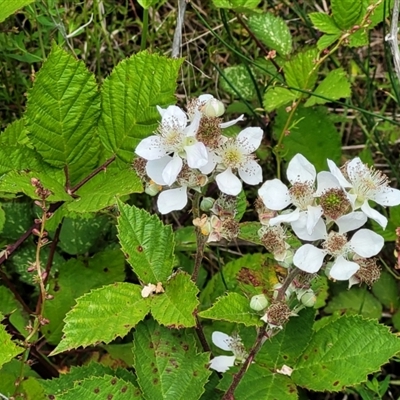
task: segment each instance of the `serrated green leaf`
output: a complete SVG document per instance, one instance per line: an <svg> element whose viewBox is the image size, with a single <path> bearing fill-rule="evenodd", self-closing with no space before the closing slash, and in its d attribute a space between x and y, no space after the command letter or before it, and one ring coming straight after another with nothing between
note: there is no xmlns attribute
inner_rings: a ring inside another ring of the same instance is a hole
<svg viewBox="0 0 400 400"><path fill-rule="evenodd" d="M327 34L323 35L318 39L317 46L320 51L324 50L334 43L335 42L340 38L340 35L338 34L334 35Z"/></svg>
<svg viewBox="0 0 400 400"><path fill-rule="evenodd" d="M84 254L92 248L99 239L101 235L105 230L109 223L109 218L105 215L91 215L88 217L78 217L70 218L68 217L64 218L59 238L59 245L62 250L69 254L75 255L78 254Z"/></svg>
<svg viewBox="0 0 400 400"><path fill-rule="evenodd" d="M165 292L155 296L151 300L151 312L154 318L161 324L171 328L175 328L192 327L196 325L196 321L194 314L199 302L197 298L198 288L187 273L183 272L177 272L165 285ZM184 296L184 301L182 301L182 296Z"/></svg>
<svg viewBox="0 0 400 400"><path fill-rule="evenodd" d="M383 305L391 310L398 308L399 304L399 296L398 285L396 280L390 273L386 271L382 271L381 275L378 281L373 284L372 289L373 293Z"/></svg>
<svg viewBox="0 0 400 400"><path fill-rule="evenodd" d="M242 400L274 400L278 399L293 400L298 400L298 395L296 385L292 382L290 378L278 373L273 373L269 370L253 364L249 367L234 393L236 398Z"/></svg>
<svg viewBox="0 0 400 400"><path fill-rule="evenodd" d="M309 309L302 310L297 317L291 317L281 332L274 336L265 343L260 350L255 359L256 363L264 367L275 370L282 368L285 365L292 367L304 350L312 336L313 332L313 327L315 312L312 308L307 308Z"/></svg>
<svg viewBox="0 0 400 400"><path fill-rule="evenodd" d="M24 145L30 145L29 140L27 135L28 131L25 127L25 120L22 118L13 122L12 124L8 125L6 129L1 133L0 138L0 143L9 146L13 146L17 144Z"/></svg>
<svg viewBox="0 0 400 400"><path fill-rule="evenodd" d="M219 81L222 88L228 93L232 95L236 98L241 97L245 99L250 101L254 99L256 95L256 91L254 85L254 83L248 71L244 65L238 65L225 68L223 72L225 77L220 76Z"/></svg>
<svg viewBox="0 0 400 400"><path fill-rule="evenodd" d="M313 48L299 53L290 60L285 63L283 67L287 84L292 87L296 88L305 89L312 89L316 81L317 77L317 70L315 62L317 58L318 54L318 50Z"/></svg>
<svg viewBox="0 0 400 400"><path fill-rule="evenodd" d="M170 59L145 51L132 56L118 64L104 82L101 89L102 105L102 112L99 124L99 135L105 148L126 162L132 162L135 148L140 141L155 131L158 125L159 117L156 107L157 105L163 108L175 102L174 96L178 71L183 59Z"/></svg>
<svg viewBox="0 0 400 400"><path fill-rule="evenodd" d="M290 134L284 136L282 143L284 148L285 160L289 161L292 157L298 153L302 154L315 166L318 171L326 170L326 160L330 159L339 164L341 153L341 138L334 124L330 119L325 109L321 108L314 109L306 108L298 108L295 113L293 118L294 124L290 130ZM286 123L288 117L285 110L281 109L278 112L274 129L276 137L279 137Z"/></svg>
<svg viewBox="0 0 400 400"><path fill-rule="evenodd" d="M127 382L133 383L136 387L136 379L133 374L126 370L121 368L114 369L108 366L93 362L83 366L72 366L67 374L62 374L57 378L43 381L42 385L45 391L48 396L55 395L59 395L68 390L73 388L82 381L96 377L103 377L106 375L112 376L123 379ZM131 346L129 343L129 351L131 350Z"/></svg>
<svg viewBox="0 0 400 400"><path fill-rule="evenodd" d="M215 7L219 8L238 9L253 9L257 7L260 2L260 0L212 0Z"/></svg>
<svg viewBox="0 0 400 400"><path fill-rule="evenodd" d="M6 261L6 270L10 273L17 273L21 281L33 286L37 286L37 281L36 274L28 271L29 268L33 265L36 260L36 255L37 247L35 243L28 243L18 248L18 251L14 253L12 258ZM52 273L58 270L60 266L65 263L65 260L56 250L53 254ZM50 254L50 247L48 246L41 249L41 261L42 265L46 265Z"/></svg>
<svg viewBox="0 0 400 400"><path fill-rule="evenodd" d="M125 366L132 367L133 365L133 355L131 351L131 344L129 343L125 343L123 344L116 344L104 345L102 346L107 352L111 357L112 359L116 360L121 361L127 365Z"/></svg>
<svg viewBox="0 0 400 400"><path fill-rule="evenodd" d="M156 215L151 215L145 210L119 203L120 215L118 219L118 234L122 250L129 256L128 261L139 278L146 284L151 283L165 282L170 275L175 264L174 255L174 248L175 246L173 232L171 226L164 226Z"/></svg>
<svg viewBox="0 0 400 400"><path fill-rule="evenodd" d="M38 159L37 153L33 152L35 151L23 145L15 144L17 145L2 145L0 149L0 174L4 174L10 171L20 171L25 169L32 170L36 170L40 169L40 164L42 163Z"/></svg>
<svg viewBox="0 0 400 400"><path fill-rule="evenodd" d="M334 296L328 303L324 310L327 313L333 313L336 311L345 312L348 314L360 314L367 318L373 318L380 319L382 312L382 304L365 288L353 288L350 290L345 290Z"/></svg>
<svg viewBox="0 0 400 400"><path fill-rule="evenodd" d="M73 388L61 394L55 396L53 400L71 400L84 399L89 400L101 398L105 400L114 398L120 400L142 399L142 397L139 389L130 382L127 382L120 378L109 375L103 375L105 376L85 379Z"/></svg>
<svg viewBox="0 0 400 400"><path fill-rule="evenodd" d="M128 283L115 283L110 285L94 290L77 299L77 304L66 314L63 338L51 355L82 346L86 347L91 344L102 342L108 343L118 337L123 337L140 321L144 318L149 311L150 306L141 295L141 287Z"/></svg>
<svg viewBox="0 0 400 400"><path fill-rule="evenodd" d="M359 19L362 8L362 0L331 0L331 6L332 10L333 18L337 26L341 29L348 29L352 27Z"/></svg>
<svg viewBox="0 0 400 400"><path fill-rule="evenodd" d="M270 112L277 108L288 104L296 100L300 93L293 92L288 89L281 87L272 87L267 90L265 94L264 93L263 105L266 111Z"/></svg>
<svg viewBox="0 0 400 400"><path fill-rule="evenodd" d="M26 116L31 141L46 162L58 168L66 167L71 173L79 159L86 154L91 145L96 134L96 127L100 109L100 102L95 77L85 67L82 61L77 61L73 57L56 45L53 45L52 50L48 58L37 75L35 83L28 96Z"/></svg>
<svg viewBox="0 0 400 400"><path fill-rule="evenodd" d="M50 322L42 328L42 333L45 335L47 342L56 345L61 339L65 315L74 306L76 299L93 289L109 284L125 280L125 261L122 253L118 250L108 250L106 251L97 253L94 257L84 260L85 262L79 261L75 259L70 260L60 267L58 272L55 277L50 278L48 284L49 288L48 293L55 297L51 301L47 301L45 308L44 315Z"/></svg>
<svg viewBox="0 0 400 400"><path fill-rule="evenodd" d="M345 98L350 97L351 91L350 84L344 71L341 67L337 69L329 72L327 76L323 80L317 87L314 92L314 93L328 98L332 100L337 100L341 98ZM318 104L323 104L329 101L322 98L310 95L312 96L305 102L305 107L309 107Z"/></svg>
<svg viewBox="0 0 400 400"><path fill-rule="evenodd" d="M320 12L314 12L309 14L308 13L309 19L310 18L313 25L319 30L324 33L336 35L336 34L340 34L341 32L340 28L336 25L334 19L330 16L327 14Z"/></svg>
<svg viewBox="0 0 400 400"><path fill-rule="evenodd" d="M27 202L5 201L0 203L5 213L5 221L2 232L0 235L3 239L4 238L11 240L17 240L25 231L31 227L33 223L34 217L32 209L32 204Z"/></svg>
<svg viewBox="0 0 400 400"><path fill-rule="evenodd" d="M12 340L10 335L6 331L4 325L0 323L0 363L0 367L14 358L14 357L23 352L23 348L16 345ZM0 314L0 322L4 319L4 315Z"/></svg>
<svg viewBox="0 0 400 400"><path fill-rule="evenodd" d="M136 331L133 349L135 361L135 370L137 374L139 385L146 399L157 400L198 400L204 391L204 385L212 372L206 368L210 358L208 353L198 353L194 336L184 330L171 330L158 325L152 319L138 324Z"/></svg>
<svg viewBox="0 0 400 400"><path fill-rule="evenodd" d="M8 316L11 324L25 337L28 335L28 331L26 330L29 320L29 316L23 309L21 305L15 298L13 294L9 289L4 286L0 286L0 313L4 315Z"/></svg>
<svg viewBox="0 0 400 400"><path fill-rule="evenodd" d="M292 40L289 28L287 26L285 21L281 18L270 13L264 13L260 14L251 15L248 22L249 27L260 41L270 48L277 51L280 55L285 56L289 54L292 50Z"/></svg>
<svg viewBox="0 0 400 400"><path fill-rule="evenodd" d="M12 171L0 180L0 191L8 193L23 193L29 197L36 200L41 198L35 192L36 188L31 183L31 179L35 178L39 180L45 189L52 191L50 195L46 200L50 202L67 201L72 201L71 196L65 191L65 177L62 170L53 170L47 169L46 172L24 171L20 172Z"/></svg>
<svg viewBox="0 0 400 400"><path fill-rule="evenodd" d="M262 225L258 222L244 222L240 224L240 231L238 237L238 238L258 245L262 245L261 241L258 235L258 232Z"/></svg>
<svg viewBox="0 0 400 400"><path fill-rule="evenodd" d="M25 6L33 2L35 0L15 0L11 1L7 0L0 0L0 22L2 22L9 16Z"/></svg>
<svg viewBox="0 0 400 400"><path fill-rule="evenodd" d="M359 47L363 46L368 45L369 41L367 32L365 29L361 29L353 33L349 38L349 42L348 46L351 47Z"/></svg>
<svg viewBox="0 0 400 400"><path fill-rule="evenodd" d="M243 324L246 326L261 326L264 324L260 319L260 315L250 308L250 300L239 294L234 292L230 292L225 296L218 298L216 303L210 308L199 313L199 316L203 318L209 319L226 321Z"/></svg>
<svg viewBox="0 0 400 400"><path fill-rule="evenodd" d="M110 206L116 204L116 199L122 196L143 191L142 183L134 171L128 167L121 169L116 165L112 165L103 172L98 174L88 182L80 189L75 193L79 197L73 202L68 205L68 210L81 213L98 211Z"/></svg>
<svg viewBox="0 0 400 400"><path fill-rule="evenodd" d="M291 376L292 380L298 385L314 391L339 391L348 386L352 386L366 380L367 375L376 371L400 350L400 339L391 333L387 327L372 320L366 320L359 316L344 316L326 325L316 332L296 365Z"/></svg>

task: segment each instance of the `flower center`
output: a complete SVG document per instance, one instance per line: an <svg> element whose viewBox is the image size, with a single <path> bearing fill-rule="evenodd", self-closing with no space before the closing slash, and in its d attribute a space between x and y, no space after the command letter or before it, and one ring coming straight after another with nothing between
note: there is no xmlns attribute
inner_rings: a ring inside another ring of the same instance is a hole
<svg viewBox="0 0 400 400"><path fill-rule="evenodd" d="M329 236L328 237L322 245L325 250L331 255L335 257L340 256L338 255L343 255L347 252L346 249L348 243L347 238L345 234L340 234L336 232L330 232Z"/></svg>
<svg viewBox="0 0 400 400"><path fill-rule="evenodd" d="M323 210L325 216L329 217L333 220L335 220L346 213L349 209L351 205L346 195L343 190L334 188L326 191L320 196L320 204Z"/></svg>
<svg viewBox="0 0 400 400"><path fill-rule="evenodd" d="M357 194L357 206L362 204L366 199L371 198L375 194L380 191L387 186L389 181L387 176L380 171L376 170L372 168L367 169L358 171L355 171L355 178L353 178L353 188L350 192Z"/></svg>
<svg viewBox="0 0 400 400"><path fill-rule="evenodd" d="M227 142L223 147L221 152L221 156L223 164L228 168L228 167L233 168L238 168L242 166L246 162L247 158L246 156L237 145L233 142Z"/></svg>
<svg viewBox="0 0 400 400"><path fill-rule="evenodd" d="M312 183L306 182L295 182L289 190L290 195L292 200L292 203L301 210L307 210L307 206L312 205L315 200L313 196L314 191Z"/></svg>

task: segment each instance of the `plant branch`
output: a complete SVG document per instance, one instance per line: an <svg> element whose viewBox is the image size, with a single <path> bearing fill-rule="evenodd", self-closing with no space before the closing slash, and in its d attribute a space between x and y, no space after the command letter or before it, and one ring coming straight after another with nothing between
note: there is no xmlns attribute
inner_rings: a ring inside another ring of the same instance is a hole
<svg viewBox="0 0 400 400"><path fill-rule="evenodd" d="M235 400L234 392L239 384L250 365L253 361L256 355L261 348L265 341L266 337L266 331L265 326L260 329L257 337L255 342L247 358L242 365L239 371L234 375L233 380L231 384L226 392L222 398L222 400Z"/></svg>

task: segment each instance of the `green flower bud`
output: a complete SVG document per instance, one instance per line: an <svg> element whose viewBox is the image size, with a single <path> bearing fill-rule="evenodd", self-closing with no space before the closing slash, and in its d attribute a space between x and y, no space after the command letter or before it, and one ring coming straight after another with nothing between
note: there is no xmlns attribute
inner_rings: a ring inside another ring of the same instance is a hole
<svg viewBox="0 0 400 400"><path fill-rule="evenodd" d="M201 202L200 205L200 209L205 212L211 211L210 210L213 206L215 201L213 198L209 197L204 197Z"/></svg>
<svg viewBox="0 0 400 400"><path fill-rule="evenodd" d="M225 107L223 103L215 98L211 98L213 99L208 100L204 106L202 107L202 111L205 116L210 117L219 117L223 115L225 111Z"/></svg>
<svg viewBox="0 0 400 400"><path fill-rule="evenodd" d="M301 301L304 306L308 307L312 307L315 305L316 301L316 297L313 291L311 290L307 291L306 291L301 298Z"/></svg>
<svg viewBox="0 0 400 400"><path fill-rule="evenodd" d="M250 304L250 308L256 311L260 311L264 309L269 305L269 301L268 300L264 294L259 294L261 295L256 295L251 298Z"/></svg>
<svg viewBox="0 0 400 400"><path fill-rule="evenodd" d="M159 185L153 182L149 182L151 183L146 184L145 191L145 193L151 196L155 196L161 191L162 187Z"/></svg>

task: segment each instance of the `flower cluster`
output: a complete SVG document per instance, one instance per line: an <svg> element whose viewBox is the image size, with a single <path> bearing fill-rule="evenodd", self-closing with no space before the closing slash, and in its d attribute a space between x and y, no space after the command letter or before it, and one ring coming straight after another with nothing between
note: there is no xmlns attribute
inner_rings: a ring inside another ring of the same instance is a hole
<svg viewBox="0 0 400 400"><path fill-rule="evenodd" d="M225 110L223 104L212 96L205 94L193 100L188 104L187 113L177 106L170 106L166 109L156 106L161 116L161 122L156 132L139 143L135 151L140 158L135 159L134 165L139 175L146 183L146 192L154 195L161 191L157 202L160 213L165 214L175 210L182 210L187 204L188 189L193 189L198 191L209 182L215 180L221 192L236 197L242 190L242 181L251 185L262 183L262 169L255 159L254 152L260 146L263 134L262 129L255 127L250 127L243 130L234 138L222 135L222 130L242 120L243 116L229 122L222 122L221 117Z"/></svg>
<svg viewBox="0 0 400 400"><path fill-rule="evenodd" d="M260 198L256 206L263 227L259 231L260 238L267 250L271 252L277 261L292 261L295 266L308 273L316 273L322 268L327 255L331 261L327 265L326 273L332 278L338 280L350 280L350 284L358 282L365 282L370 284L379 277L379 270L372 257L379 253L384 243L383 237L368 229L360 229L370 218L385 228L387 224L387 218L375 210L369 204L370 200L382 206L392 206L400 204L400 191L389 187L387 177L379 171L369 168L357 157L339 169L332 161L328 160L329 171L316 172L315 168L304 156L297 154L289 163L287 173L289 187L277 179L266 181L258 191ZM304 242L295 252L287 242L289 225L297 238Z"/></svg>

